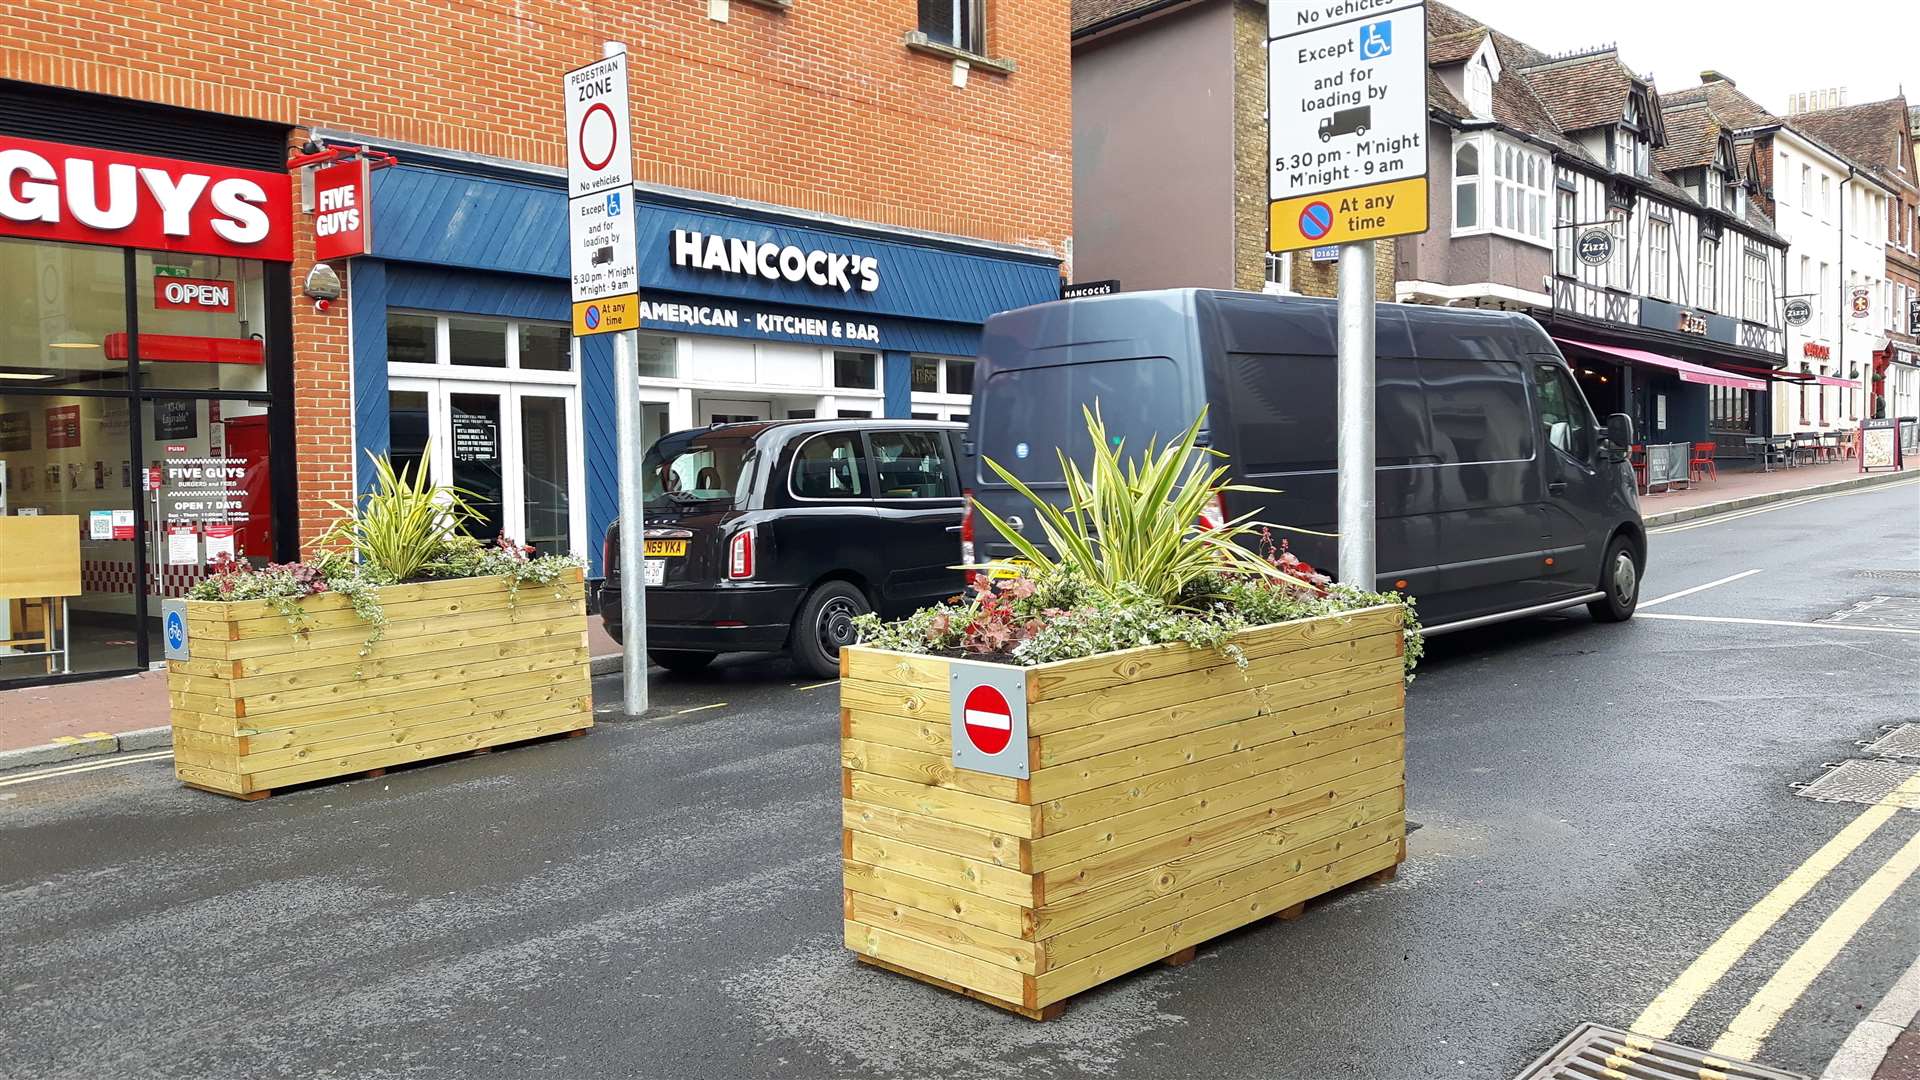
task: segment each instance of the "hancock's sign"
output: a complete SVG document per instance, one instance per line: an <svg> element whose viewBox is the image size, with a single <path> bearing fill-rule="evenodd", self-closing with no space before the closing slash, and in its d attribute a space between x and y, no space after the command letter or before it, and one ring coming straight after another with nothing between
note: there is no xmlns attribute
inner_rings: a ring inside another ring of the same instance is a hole
<svg viewBox="0 0 1920 1080"><path fill-rule="evenodd" d="M863 292L874 293L880 286L878 259L872 256L858 256L714 235L688 230L674 230L672 238L672 264L692 269L758 277L769 281L797 283L806 282L824 288L836 288L851 293L856 286Z"/></svg>
<svg viewBox="0 0 1920 1080"><path fill-rule="evenodd" d="M165 251L283 261L292 259L290 182L287 175L0 136L0 234L65 242L115 245Z"/></svg>

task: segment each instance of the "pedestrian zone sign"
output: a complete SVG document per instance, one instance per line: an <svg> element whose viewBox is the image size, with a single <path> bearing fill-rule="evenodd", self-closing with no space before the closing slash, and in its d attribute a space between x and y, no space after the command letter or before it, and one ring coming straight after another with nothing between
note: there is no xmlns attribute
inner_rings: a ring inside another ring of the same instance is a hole
<svg viewBox="0 0 1920 1080"><path fill-rule="evenodd" d="M1426 59L1425 9L1421 0L1269 0L1269 251L1282 252L1424 232L1428 226Z"/></svg>
<svg viewBox="0 0 1920 1080"><path fill-rule="evenodd" d="M573 330L576 337L635 329L639 326L638 271L626 54L619 52L565 74L564 81L569 199L568 222Z"/></svg>

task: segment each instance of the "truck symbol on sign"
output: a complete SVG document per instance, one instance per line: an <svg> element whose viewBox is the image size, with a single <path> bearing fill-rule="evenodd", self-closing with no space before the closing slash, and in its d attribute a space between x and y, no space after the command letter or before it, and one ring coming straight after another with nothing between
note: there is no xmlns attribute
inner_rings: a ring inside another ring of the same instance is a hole
<svg viewBox="0 0 1920 1080"><path fill-rule="evenodd" d="M596 266L610 263L614 256L614 249L610 244L596 249L591 257L590 264Z"/></svg>
<svg viewBox="0 0 1920 1080"><path fill-rule="evenodd" d="M1330 116L1322 118L1318 127L1318 135L1323 142L1329 141L1334 136L1347 134L1364 135L1371 124L1371 106L1361 106L1337 111Z"/></svg>

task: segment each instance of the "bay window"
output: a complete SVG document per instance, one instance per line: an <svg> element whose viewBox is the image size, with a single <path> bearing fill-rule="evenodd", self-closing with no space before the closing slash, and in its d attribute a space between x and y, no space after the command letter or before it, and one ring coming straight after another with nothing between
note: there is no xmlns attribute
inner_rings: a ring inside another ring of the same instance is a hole
<svg viewBox="0 0 1920 1080"><path fill-rule="evenodd" d="M1490 232L1549 247L1548 193L1551 183L1551 163L1545 154L1483 132L1456 138L1454 161L1454 235Z"/></svg>

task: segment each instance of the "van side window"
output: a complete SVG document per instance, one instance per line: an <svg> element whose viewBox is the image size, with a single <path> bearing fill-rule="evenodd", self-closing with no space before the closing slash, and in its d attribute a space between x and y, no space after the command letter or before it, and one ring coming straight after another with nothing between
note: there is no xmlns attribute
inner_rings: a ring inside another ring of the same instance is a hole
<svg viewBox="0 0 1920 1080"><path fill-rule="evenodd" d="M1540 401L1540 424L1544 441L1576 459L1587 460L1593 445L1594 424L1583 397L1564 369L1555 364L1537 363L1533 368Z"/></svg>
<svg viewBox="0 0 1920 1080"><path fill-rule="evenodd" d="M873 432L868 437L875 465L877 497L887 499L934 499L955 497L953 474L944 439L938 432L912 431L908 432Z"/></svg>
<svg viewBox="0 0 1920 1080"><path fill-rule="evenodd" d="M1440 461L1449 465L1523 460L1533 456L1531 413L1521 365L1482 361L1422 359L1420 363L1434 439L1434 448Z"/></svg>
<svg viewBox="0 0 1920 1080"><path fill-rule="evenodd" d="M796 497L819 499L864 498L868 496L865 458L858 435L854 433L828 433L808 437L794 457L791 474L791 490Z"/></svg>
<svg viewBox="0 0 1920 1080"><path fill-rule="evenodd" d="M1337 451L1337 363L1330 357L1236 353L1229 356L1227 378L1227 406L1235 428L1235 449L1241 468L1249 474L1334 469ZM1383 467L1431 461L1433 454L1417 367L1413 360L1383 357L1376 362L1376 463Z"/></svg>

